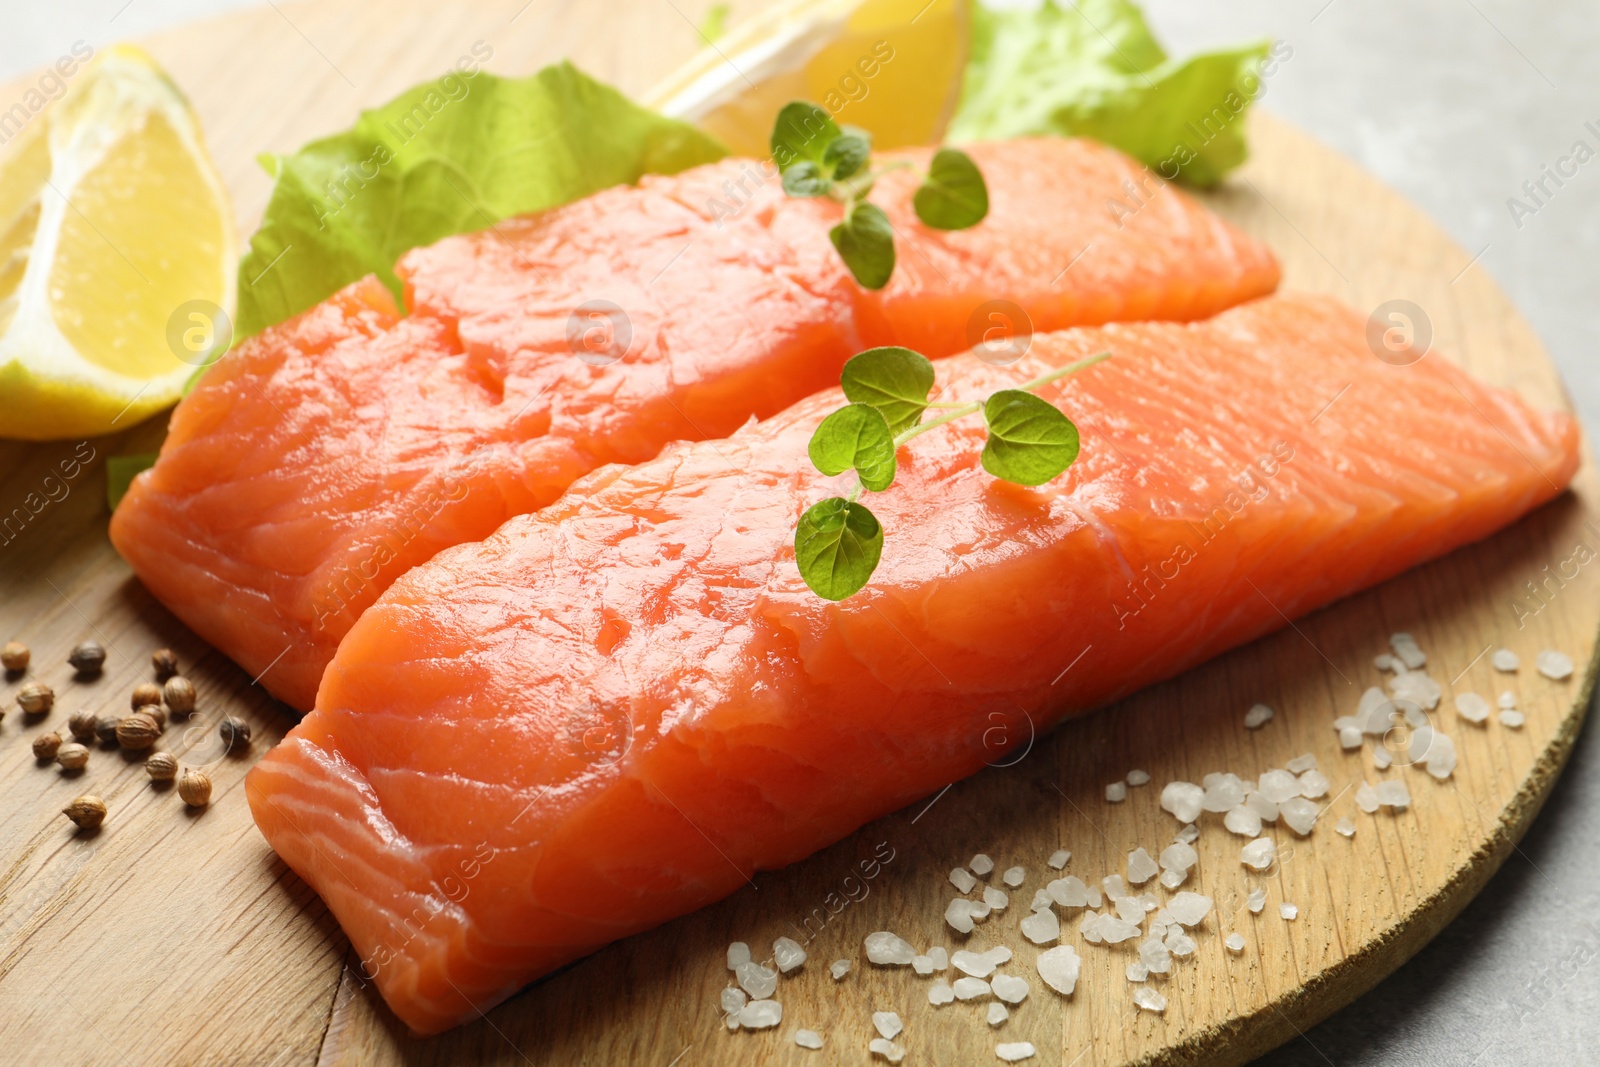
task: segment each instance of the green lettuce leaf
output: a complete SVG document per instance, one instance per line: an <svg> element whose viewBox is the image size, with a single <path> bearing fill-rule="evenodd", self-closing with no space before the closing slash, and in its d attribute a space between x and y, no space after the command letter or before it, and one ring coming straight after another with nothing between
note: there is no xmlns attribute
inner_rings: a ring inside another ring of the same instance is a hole
<svg viewBox="0 0 1600 1067"><path fill-rule="evenodd" d="M110 510L114 511L131 486L131 482L138 474L154 465L158 457L157 453L152 452L108 457L106 465L106 486L107 500Z"/></svg>
<svg viewBox="0 0 1600 1067"><path fill-rule="evenodd" d="M247 337L306 309L371 272L400 296L392 266L404 252L454 234L482 229L508 216L559 206L648 173L672 173L721 158L726 152L713 138L686 124L655 114L564 62L517 80L462 69L416 87L362 115L350 130L310 143L291 156L264 155L261 161L276 181L270 201L240 268L235 337Z"/></svg>
<svg viewBox="0 0 1600 1067"><path fill-rule="evenodd" d="M1129 153L1165 178L1212 186L1247 157L1244 112L1264 92L1266 79L1292 52L1287 45L1264 42L1199 55L1183 61L1169 59L1152 35L1137 7L1128 0L1081 0L1071 9L1046 0L1037 11L992 11L979 4L974 7L972 51L958 107L947 132L947 141L993 140L1050 133L1092 137Z"/></svg>

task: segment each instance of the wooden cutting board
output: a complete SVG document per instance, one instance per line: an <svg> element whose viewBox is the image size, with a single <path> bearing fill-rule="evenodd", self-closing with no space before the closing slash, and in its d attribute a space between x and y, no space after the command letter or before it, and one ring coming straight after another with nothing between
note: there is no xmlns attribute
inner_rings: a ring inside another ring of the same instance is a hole
<svg viewBox="0 0 1600 1067"><path fill-rule="evenodd" d="M290 728L294 718L145 594L106 542L103 460L157 445L159 419L113 438L0 447L0 505L45 502L0 549L0 635L32 646L35 678L57 688L57 709L42 726L10 713L0 727L0 1041L15 1062L143 1064L710 1064L866 1062L872 1010L899 1012L911 1063L990 1063L996 1041L1032 1041L1043 1064L1240 1063L1304 1030L1376 984L1454 917L1516 845L1567 758L1593 684L1600 587L1596 469L1586 462L1572 492L1509 530L1036 741L1020 763L991 769L698 913L599 952L444 1037L413 1042L353 970L347 942L318 898L276 859L252 825L239 784L251 761ZM418 2L330 1L267 6L161 36L148 44L194 100L248 233L269 190L254 153L291 150L485 44L499 73L525 73L563 56L630 92L641 92L696 49L705 0ZM1569 407L1557 375L1533 334L1470 256L1397 195L1294 129L1263 115L1253 120L1254 160L1208 202L1277 249L1290 287L1334 292L1365 310L1399 298L1423 308L1441 354L1545 407ZM1167 845L1176 825L1156 804L1159 783L1230 769L1247 778L1309 750L1331 780L1329 812L1306 839L1273 827L1282 858L1267 877L1246 877L1237 839L1208 821L1191 885L1217 899L1194 956L1159 986L1170 1001L1164 1016L1134 1010L1122 952L1083 945L1071 923L1065 938L1084 954L1084 976L1070 1001L1042 987L1016 923L1057 847L1074 852L1068 872L1092 879L1121 869L1128 849ZM1396 629L1417 635L1436 680L1490 696L1513 688L1528 719L1522 730L1457 722L1447 695L1438 718L1460 747L1460 768L1446 784L1405 770L1415 803L1401 815L1360 813L1352 786L1376 776L1369 757L1342 754L1329 724L1380 678L1371 661ZM978 852L1028 868L1027 882L978 936L1013 946L1034 993L994 1032L971 1003L931 1009L924 979L864 965L863 935L886 928L922 945L954 945L941 921L950 870ZM173 646L200 690L199 729L169 728L163 746L209 768L218 786L210 809L193 813L116 751L99 751L76 779L31 759L29 739L82 707L119 711L159 645ZM762 954L778 935L809 937L810 963L779 986L785 1022L767 1033L726 1033L718 1006L727 942L745 939ZM57 811L71 796L92 791L107 799L111 816L98 834L77 836ZM64 660L73 643L94 636L111 650L104 677L74 682ZM213 726L224 713L249 719L258 738L252 757L221 757ZM1563 684L1535 676L1530 661L1542 647L1566 651L1580 670ZM1155 781L1112 806L1102 789L1137 766ZM1523 655L1520 675L1495 675L1484 652L1504 645ZM1279 709L1265 729L1246 732L1241 713L1257 700ZM820 1055L792 1043L800 1025L827 1035ZM1257 884L1269 895L1259 917L1242 906ZM841 984L826 973L834 958L856 961ZM1236 957L1221 942L1235 930L1248 942ZM1358 826L1349 841L1332 830L1341 815ZM1299 905L1294 922L1277 914L1282 901ZM74 477L45 480L75 458Z"/></svg>

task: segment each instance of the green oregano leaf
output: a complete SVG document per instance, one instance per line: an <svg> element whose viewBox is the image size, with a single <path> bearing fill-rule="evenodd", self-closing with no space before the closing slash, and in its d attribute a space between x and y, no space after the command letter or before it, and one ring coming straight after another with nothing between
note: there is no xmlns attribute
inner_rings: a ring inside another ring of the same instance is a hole
<svg viewBox="0 0 1600 1067"><path fill-rule="evenodd" d="M802 159L781 172L781 186L787 195L800 198L821 196L827 194L833 184L823 175L821 166L815 162Z"/></svg>
<svg viewBox="0 0 1600 1067"><path fill-rule="evenodd" d="M824 153L823 166L831 169L831 175L835 180L848 178L862 170L866 165L870 156L870 142L862 136L851 133L845 133L828 145Z"/></svg>
<svg viewBox="0 0 1600 1067"><path fill-rule="evenodd" d="M988 212L988 195L983 176L971 158L959 149L941 148L933 155L927 177L914 196L913 205L918 218L927 225L942 230L958 230L971 227L983 219Z"/></svg>
<svg viewBox="0 0 1600 1067"><path fill-rule="evenodd" d="M866 489L877 492L886 489L894 480L896 469L894 437L884 417L876 408L863 404L851 404L832 413L823 420L811 438L808 451L813 464L824 474L832 476L853 468Z"/></svg>
<svg viewBox="0 0 1600 1067"><path fill-rule="evenodd" d="M892 226L884 212L871 203L857 202L844 221L833 227L829 233L830 239L859 285L871 290L881 289L887 284L893 272L895 261Z"/></svg>
<svg viewBox="0 0 1600 1067"><path fill-rule="evenodd" d="M930 361L915 351L903 347L887 346L866 350L851 358L843 368L840 380L845 396L854 403L869 406L879 412L893 434L898 434L918 423L926 407L935 378L934 367Z"/></svg>
<svg viewBox="0 0 1600 1067"><path fill-rule="evenodd" d="M834 496L811 506L801 517L795 536L796 561L803 579L816 595L832 601L841 600L864 588L880 560L884 535L883 527L865 506Z"/></svg>
<svg viewBox="0 0 1600 1067"><path fill-rule="evenodd" d="M997 478L1026 486L1038 486L1061 474L1075 459L1079 450L1079 434L1073 423L1056 407L1029 392L1014 390L1001 390L988 398L983 411L990 430L980 458L984 469Z"/></svg>
<svg viewBox="0 0 1600 1067"><path fill-rule="evenodd" d="M828 147L842 136L841 130L828 113L817 105L803 101L794 101L784 106L778 114L770 141L773 159L782 172L801 160L821 164Z"/></svg>

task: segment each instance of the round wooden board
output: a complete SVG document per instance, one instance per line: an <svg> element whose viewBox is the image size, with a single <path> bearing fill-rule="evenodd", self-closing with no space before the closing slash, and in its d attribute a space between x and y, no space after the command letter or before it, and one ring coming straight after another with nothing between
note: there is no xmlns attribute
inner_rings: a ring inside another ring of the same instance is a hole
<svg viewBox="0 0 1600 1067"><path fill-rule="evenodd" d="M346 941L318 898L276 859L252 825L239 785L251 760L216 757L213 725L223 713L248 718L263 752L292 724L292 716L152 601L107 544L102 468L106 456L152 449L163 432L159 419L110 439L0 447L0 504L47 503L0 539L0 635L32 646L35 678L56 686L55 726L80 707L120 710L156 646L174 646L201 691L200 729L168 728L167 748L213 767L215 801L198 814L149 784L137 762L100 750L76 780L34 763L27 742L44 728L8 715L0 734L0 1045L24 1062L210 1064L731 1064L865 1061L873 1010L899 1011L911 1063L991 1063L995 1041L1031 1040L1047 1064L1242 1063L1320 1020L1381 980L1456 915L1516 845L1566 760L1593 686L1600 569L1583 566L1600 542L1595 467L1586 461L1571 493L1510 529L1040 739L1017 765L989 770L700 912L597 953L446 1036L413 1042L350 967ZM471 6L404 0L268 5L163 36L148 45L194 99L248 234L270 188L253 155L292 149L487 43L497 73L525 73L561 57L638 94L695 51L706 0L617 0L604 4L485 0ZM863 964L863 935L887 928L921 945L955 945L942 922L950 869L980 851L1029 870L1026 884L976 938L1012 945L1029 977L1036 951L1015 928L1055 849L1074 852L1068 871L1089 879L1121 870L1128 849L1164 847L1176 826L1157 804L1158 783L1229 769L1247 777L1312 752L1331 781L1329 811L1306 839L1272 827L1282 860L1266 877L1249 876L1238 860L1239 841L1207 818L1190 886L1217 899L1194 956L1163 983L1165 1015L1135 1011L1123 970L1129 952L1082 945L1084 975L1070 1000L1041 986L996 1031L971 1004L931 1009L924 979ZM1253 119L1254 160L1208 201L1278 250L1289 287L1335 292L1363 309L1404 298L1425 309L1441 352L1542 406L1568 406L1556 373L1531 332L1484 273L1419 212L1349 163L1281 122ZM1408 812L1371 817L1356 809L1353 785L1377 778L1369 754L1343 754L1329 725L1380 679L1371 661L1396 629L1415 633L1447 693L1440 718L1459 746L1461 766L1447 783L1403 770L1416 802ZM727 1034L718 1007L728 941L764 947L784 933L806 940L811 962L781 985L784 1025L763 1034ZM1523 730L1468 726L1447 712L1449 683L1490 696L1511 687L1528 717ZM100 833L76 837L56 811L74 794L94 791L112 810ZM112 651L103 679L73 682L64 661L73 643L94 636ZM1540 648L1563 649L1582 667L1564 684L1536 676L1530 662ZM1137 766L1156 782L1110 806L1102 788ZM1503 645L1523 654L1517 677L1493 673L1484 652ZM1267 727L1247 733L1240 716L1256 700L1279 709ZM792 1043L800 1025L827 1034L821 1057ZM1267 911L1252 916L1243 899L1258 884L1268 892ZM826 969L841 956L857 963L841 984ZM1235 930L1248 942L1236 957L1221 942ZM1356 821L1353 840L1332 830L1341 815ZM1292 923L1277 914L1282 900L1300 907ZM72 478L46 478L89 455ZM762 4L734 4L735 21Z"/></svg>

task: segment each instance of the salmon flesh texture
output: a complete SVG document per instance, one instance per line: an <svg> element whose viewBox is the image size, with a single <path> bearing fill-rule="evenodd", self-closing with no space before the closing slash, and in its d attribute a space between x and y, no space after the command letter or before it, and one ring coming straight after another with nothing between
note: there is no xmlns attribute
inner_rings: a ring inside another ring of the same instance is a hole
<svg viewBox="0 0 1600 1067"><path fill-rule="evenodd" d="M851 483L817 474L806 457L809 435L843 397L826 391L721 441L674 445L649 462L594 471L547 509L511 520L481 543L457 545L400 578L351 628L329 668L314 709L247 777L249 803L268 842L329 904L391 1008L418 1033L437 1032L478 1014L532 980L607 943L724 897L757 872L797 861L864 824L1006 756L992 745L996 713L1024 737L1280 627L1290 619L1497 530L1558 493L1578 465L1578 433L1570 415L1535 411L1509 392L1478 383L1436 353L1407 368L1385 364L1367 348L1364 317L1328 297L1282 296L1251 303L1199 324L1108 325L1035 336L1029 354L1008 368L963 355L937 365L942 396L977 399L1104 349L1114 357L1042 391L1079 425L1083 452L1066 474L1034 490L998 481L980 469L983 421L974 417L917 437L899 449L897 482L864 498L887 530L882 561L865 591L835 604L811 594L797 572L791 538L803 510Z"/></svg>
<svg viewBox="0 0 1600 1067"><path fill-rule="evenodd" d="M852 282L826 235L842 209L829 199L792 200L758 162L736 159L603 192L573 204L407 253L400 264L410 316L370 277L231 352L176 409L157 465L137 478L112 520L112 542L154 595L275 695L302 711L311 707L324 669L351 623L401 574L451 545L483 539L507 519L551 503L576 478L606 463L646 461L671 440L718 438L836 382L845 359L870 344L901 343L937 358L970 348L984 331L1018 319L992 300L1011 301L1041 330L1119 319L1197 319L1275 289L1279 269L1269 251L1119 153L1088 141L1048 138L971 146L991 191L990 216L968 231L942 233L919 224L910 206L916 178L905 171L884 176L873 195L895 221L899 263L887 288L867 293Z"/></svg>

